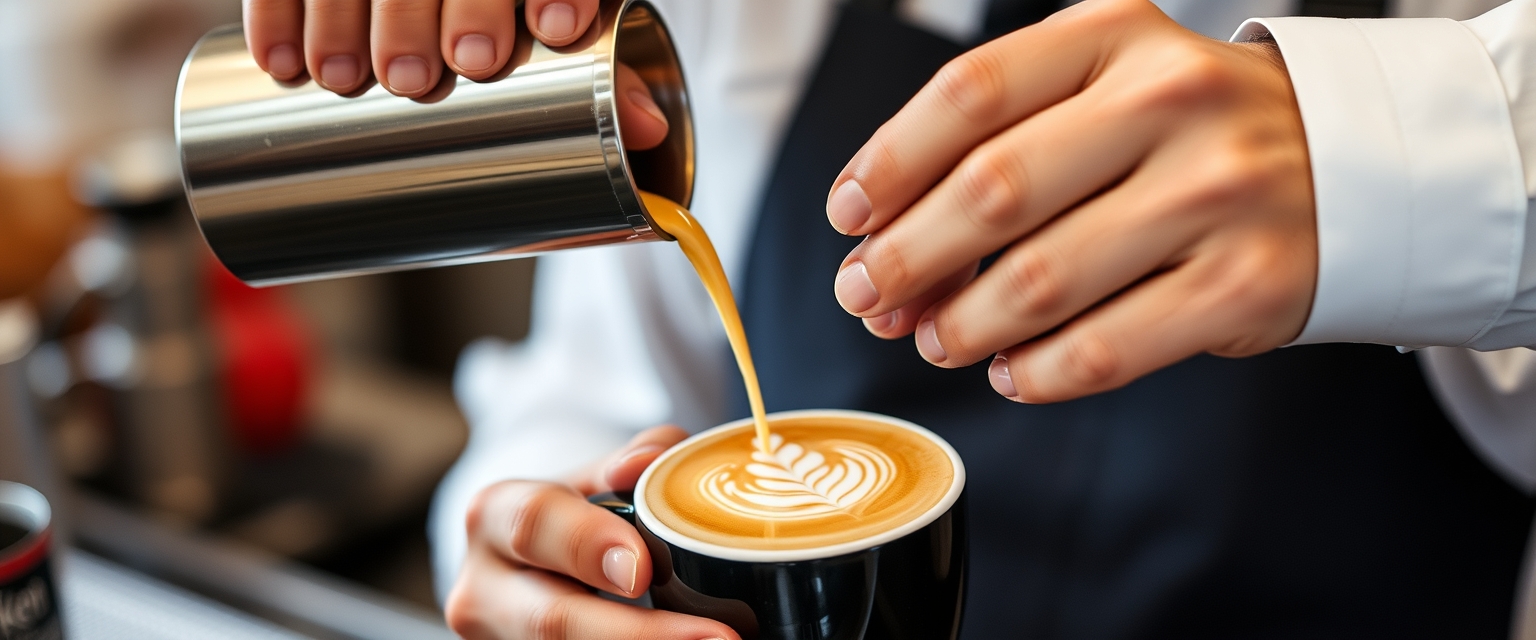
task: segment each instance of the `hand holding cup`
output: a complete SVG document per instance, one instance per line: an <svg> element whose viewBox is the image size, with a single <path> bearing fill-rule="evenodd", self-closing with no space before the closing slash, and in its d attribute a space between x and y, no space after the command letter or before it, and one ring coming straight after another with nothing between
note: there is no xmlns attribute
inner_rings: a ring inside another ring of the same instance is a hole
<svg viewBox="0 0 1536 640"><path fill-rule="evenodd" d="M737 640L737 635L721 622L665 611L646 609L597 597L593 589L632 599L646 591L651 581L651 560L637 529L603 508L589 503L584 496L610 491L632 489L642 472L659 454L688 435L679 428L666 426L643 431L625 447L565 483L506 481L488 487L475 498L467 517L469 544L462 570L445 606L448 623L455 632L469 640L516 640L527 638L698 640Z"/></svg>

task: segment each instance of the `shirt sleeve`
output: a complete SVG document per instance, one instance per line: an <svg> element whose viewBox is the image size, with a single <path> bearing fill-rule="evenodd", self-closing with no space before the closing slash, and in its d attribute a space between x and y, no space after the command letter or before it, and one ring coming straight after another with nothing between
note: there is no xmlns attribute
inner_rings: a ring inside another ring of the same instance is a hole
<svg viewBox="0 0 1536 640"><path fill-rule="evenodd" d="M1516 0L1466 23L1443 19L1343 20L1320 18L1273 18L1248 21L1236 39L1272 35L1286 61L1306 129L1316 193L1319 259L1317 290L1308 322L1297 343L1372 342L1416 348L1437 345L1489 350L1536 344L1536 255L1527 255L1528 216L1536 180L1528 179L1526 155L1536 160L1535 80L1536 0Z"/></svg>
<svg viewBox="0 0 1536 640"><path fill-rule="evenodd" d="M467 448L437 489L428 523L438 598L444 598L455 580L466 548L465 515L474 496L485 487L505 479L561 480L616 449L641 430L668 422L695 431L720 422L727 375L721 349L724 339L709 303L685 259L669 242L556 253L540 258L535 285L532 330L528 339L517 345L487 338L472 345L461 356L455 379L455 394L472 430Z"/></svg>
<svg viewBox="0 0 1536 640"><path fill-rule="evenodd" d="M1419 354L1429 382L1442 407L1475 451L1507 480L1526 491L1536 491L1536 353L1514 347L1536 345L1536 85L1536 0L1515 0L1467 22L1432 19L1356 21L1298 18L1255 20L1245 24L1235 39L1272 35L1286 60L1307 130L1316 188L1320 258L1318 290L1307 326L1297 342L1358 341L1427 348Z"/></svg>

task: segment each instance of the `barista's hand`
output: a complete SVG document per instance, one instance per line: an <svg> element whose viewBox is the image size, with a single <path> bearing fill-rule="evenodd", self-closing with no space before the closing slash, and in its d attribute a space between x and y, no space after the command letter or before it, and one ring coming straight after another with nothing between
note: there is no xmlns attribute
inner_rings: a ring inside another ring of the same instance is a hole
<svg viewBox="0 0 1536 640"><path fill-rule="evenodd" d="M515 40L514 2L510 0L244 0L245 32L250 51L260 66L279 81L300 80L306 72L321 86L343 96L364 91L375 77L390 93L420 99L438 87L446 72L484 81L498 74L510 62ZM628 67L620 66L617 79L620 117L626 148L637 150L655 147L666 137L667 122L641 78ZM599 0L527 0L525 15L531 33L551 48L575 42L587 29L597 15Z"/></svg>
<svg viewBox="0 0 1536 640"><path fill-rule="evenodd" d="M647 589L652 575L647 549L635 528L602 508L588 503L584 496L611 490L631 490L644 469L663 451L688 436L677 427L659 427L641 433L625 447L566 484L506 480L482 491L471 506L467 518L469 542L464 564L445 608L449 627L468 640L496 639L737 640L730 627L712 620L642 608L602 599L592 589L635 598Z"/></svg>
<svg viewBox="0 0 1536 640"><path fill-rule="evenodd" d="M880 337L895 338L912 332L925 359L944 367L965 366L997 353L991 369L994 389L1019 402L1059 401L1107 390L1200 352L1239 357L1272 349L1297 337L1309 313L1318 267L1311 172L1302 123L1284 62L1270 45L1220 43L1181 28L1147 0L1088 0L1036 25L987 44L949 64L852 159L835 183L828 202L829 220L843 233L871 236L846 258L834 286L840 303ZM1001 250L997 263L974 277L977 261Z"/></svg>

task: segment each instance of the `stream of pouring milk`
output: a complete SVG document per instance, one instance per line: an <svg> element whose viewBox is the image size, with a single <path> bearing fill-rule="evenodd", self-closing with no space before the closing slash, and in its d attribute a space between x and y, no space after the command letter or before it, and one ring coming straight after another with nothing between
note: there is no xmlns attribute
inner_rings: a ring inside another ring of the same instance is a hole
<svg viewBox="0 0 1536 640"><path fill-rule="evenodd" d="M756 429L756 442L761 452L770 453L770 434L757 375L733 293L715 249L705 231L686 209L671 200L642 190L640 195L654 222L663 230L674 238L694 268L709 294L725 327L728 339L745 384Z"/></svg>

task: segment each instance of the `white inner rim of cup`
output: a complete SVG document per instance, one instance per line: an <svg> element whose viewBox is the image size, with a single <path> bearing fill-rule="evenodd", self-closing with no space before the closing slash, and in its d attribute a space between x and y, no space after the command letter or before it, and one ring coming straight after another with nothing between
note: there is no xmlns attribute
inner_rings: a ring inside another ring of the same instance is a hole
<svg viewBox="0 0 1536 640"><path fill-rule="evenodd" d="M0 519L14 526L22 527L27 530L27 539L47 529L51 520L51 509L43 495L30 487L20 484L0 480L0 515ZM0 559L7 555L7 549L0 549Z"/></svg>
<svg viewBox="0 0 1536 640"><path fill-rule="evenodd" d="M637 516L651 532L667 542L687 550L721 559L745 562L793 562L835 557L861 551L895 541L928 525L949 510L957 500L965 485L965 469L957 452L944 440L925 428L903 420L873 413L844 410L800 410L768 414L768 420L821 417L843 418L876 422L914 432L926 438L942 449L949 457L954 473L950 488L935 505L918 517L881 533L833 545L795 549L770 550L730 547L689 538L661 522L648 507L645 498L645 488L654 471L667 459L685 449L692 443L724 430L735 429L753 423L750 417L706 430L690 437L662 454L650 465L637 482L634 499Z"/></svg>

